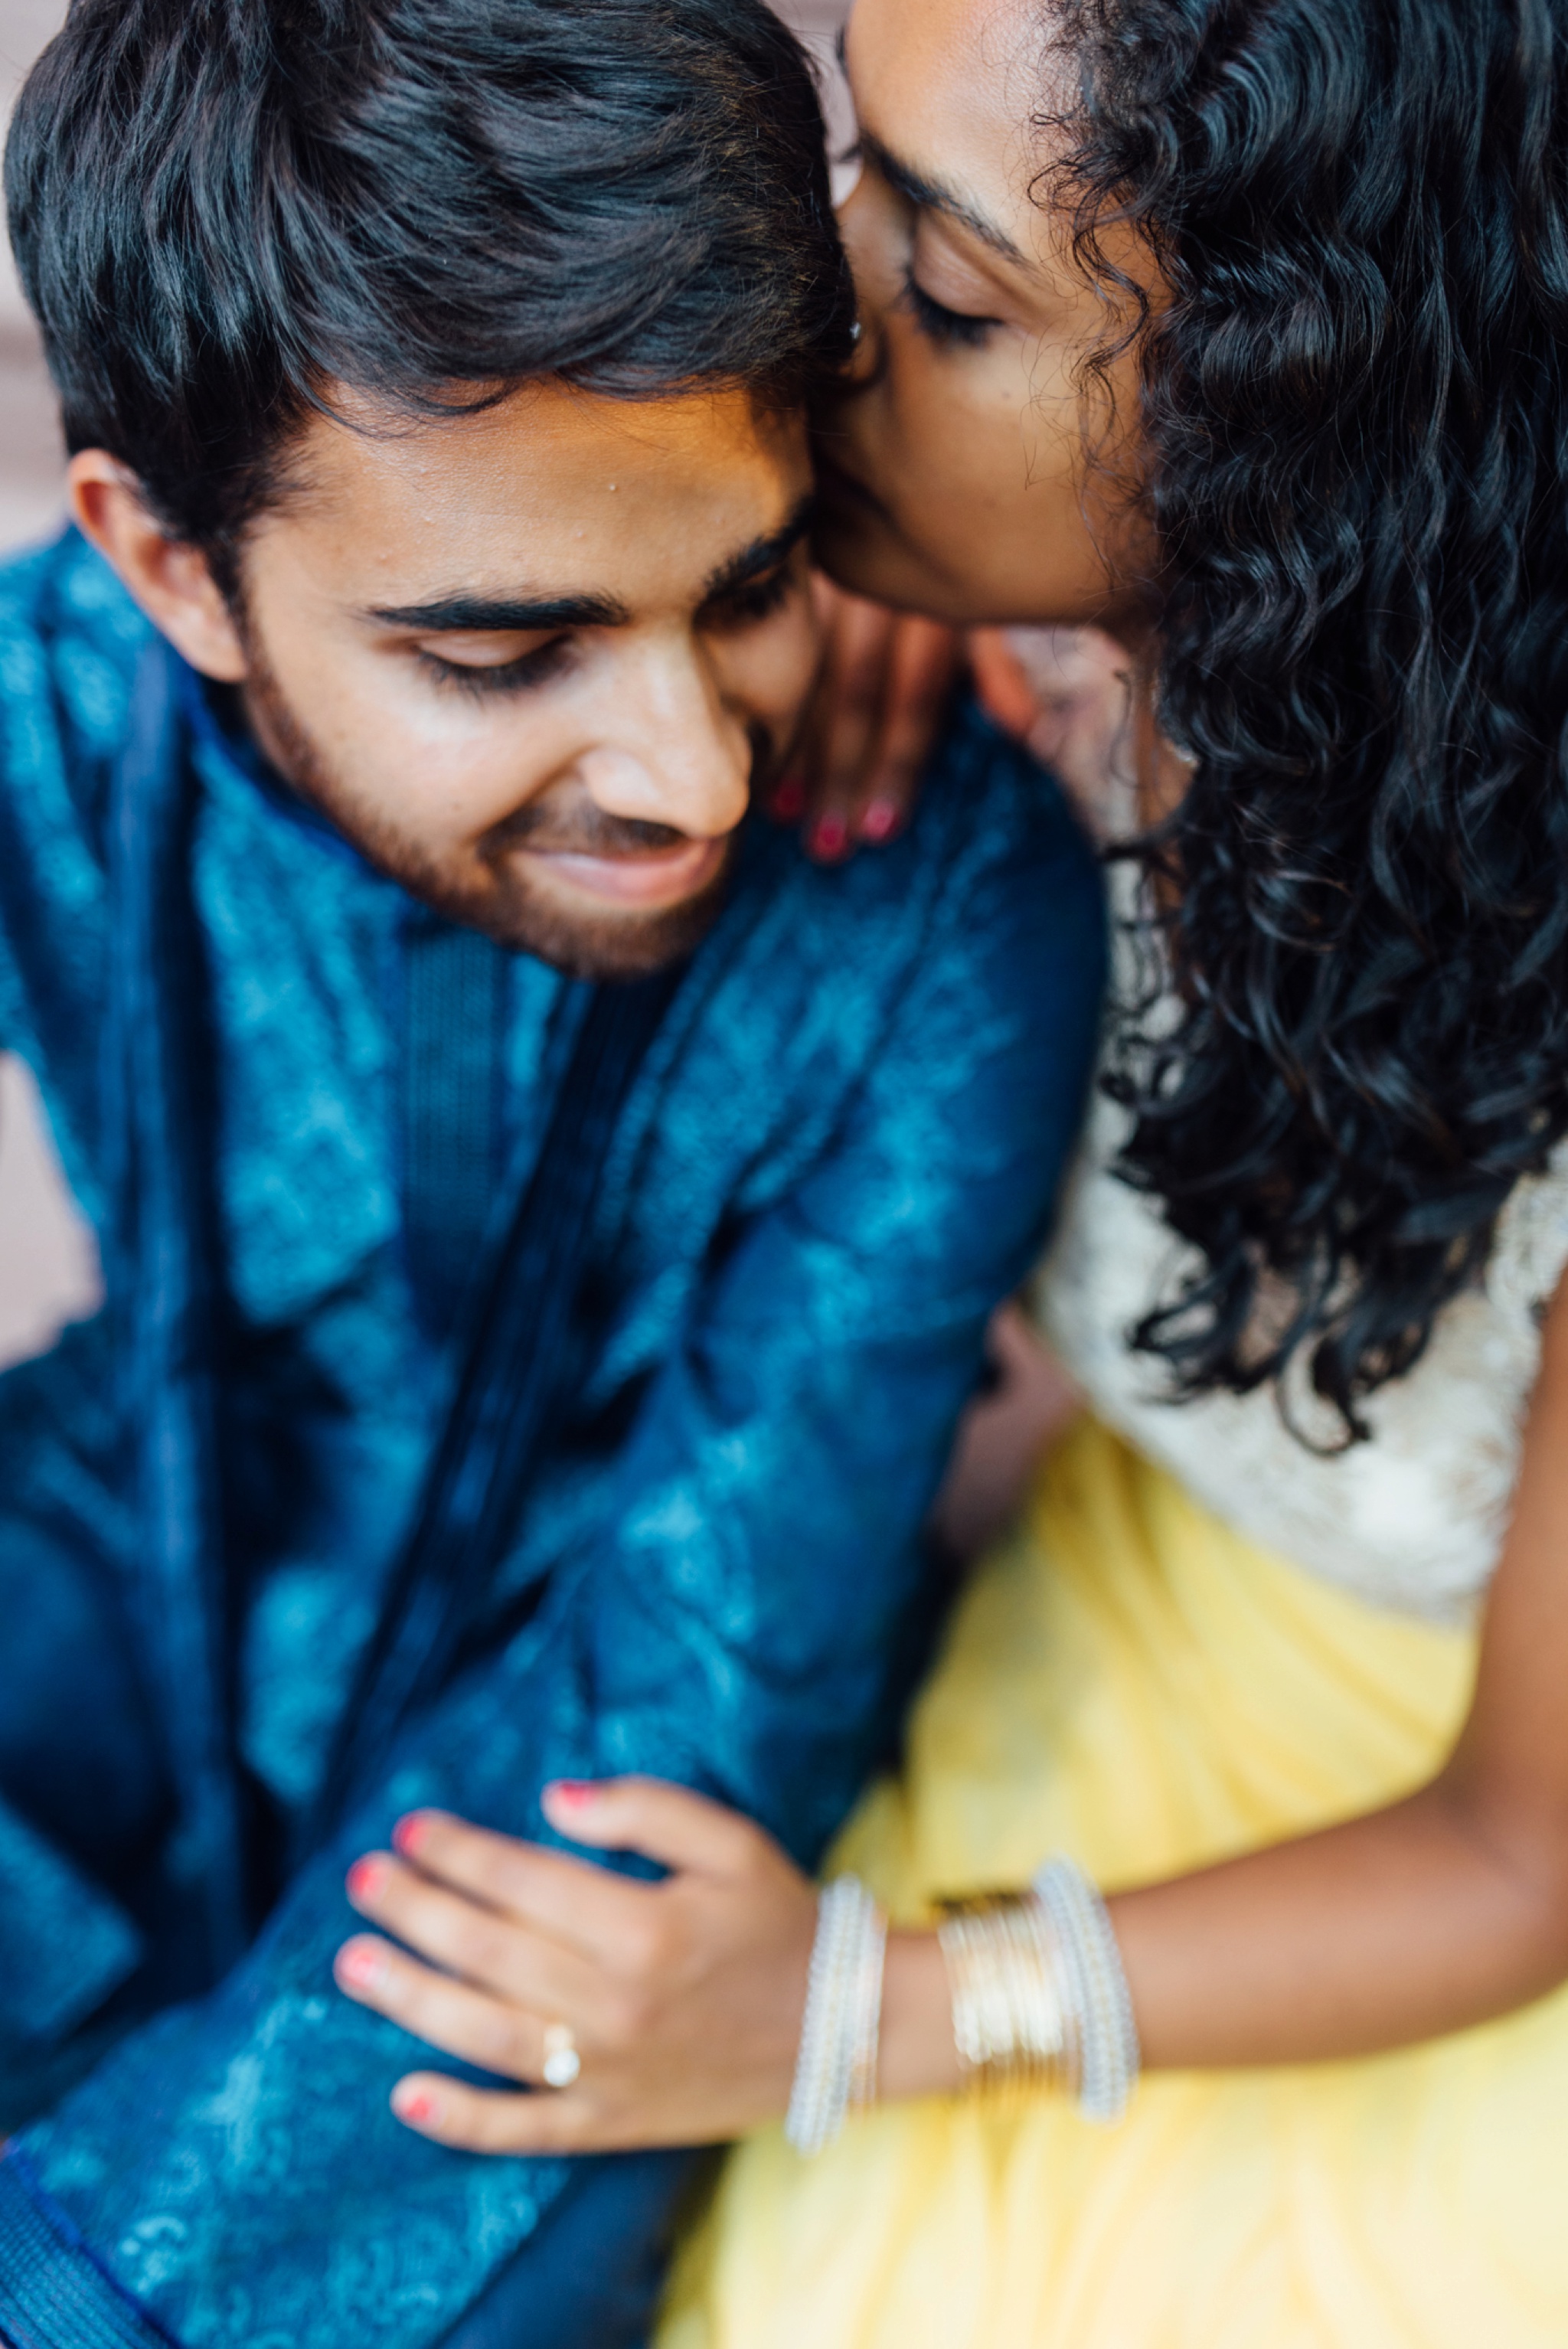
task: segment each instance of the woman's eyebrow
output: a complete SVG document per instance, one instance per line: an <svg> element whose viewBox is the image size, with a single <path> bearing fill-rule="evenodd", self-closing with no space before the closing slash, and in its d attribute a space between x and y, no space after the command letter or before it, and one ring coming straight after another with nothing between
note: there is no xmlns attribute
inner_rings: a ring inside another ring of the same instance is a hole
<svg viewBox="0 0 1568 2349"><path fill-rule="evenodd" d="M917 209L937 212L968 230L985 245L1012 264L1027 269L1031 264L1013 239L975 207L939 181L931 180L897 157L875 136L862 129L858 142L862 155L894 190Z"/></svg>

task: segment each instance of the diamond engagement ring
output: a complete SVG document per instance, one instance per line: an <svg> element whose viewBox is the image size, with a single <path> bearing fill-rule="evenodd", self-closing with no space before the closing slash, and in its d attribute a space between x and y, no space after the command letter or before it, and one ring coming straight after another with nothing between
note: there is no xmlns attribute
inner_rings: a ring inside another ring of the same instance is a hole
<svg viewBox="0 0 1568 2349"><path fill-rule="evenodd" d="M574 2084L581 2075L582 2064L572 2029L562 2023L547 2026L543 2035L544 2060L542 2069L543 2081L552 2090L563 2090Z"/></svg>

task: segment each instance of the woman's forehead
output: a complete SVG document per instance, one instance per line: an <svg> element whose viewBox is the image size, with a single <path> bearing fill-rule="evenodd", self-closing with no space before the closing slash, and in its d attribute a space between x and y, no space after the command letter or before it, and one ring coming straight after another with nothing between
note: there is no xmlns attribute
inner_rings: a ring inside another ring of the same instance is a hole
<svg viewBox="0 0 1568 2349"><path fill-rule="evenodd" d="M1048 149L1039 125L1051 66L1049 17L1037 0L857 0L846 37L846 57L861 123L877 153L897 166L894 176L926 191L925 201L974 229L992 248L1018 257L1037 251L1039 229L1036 188Z"/></svg>

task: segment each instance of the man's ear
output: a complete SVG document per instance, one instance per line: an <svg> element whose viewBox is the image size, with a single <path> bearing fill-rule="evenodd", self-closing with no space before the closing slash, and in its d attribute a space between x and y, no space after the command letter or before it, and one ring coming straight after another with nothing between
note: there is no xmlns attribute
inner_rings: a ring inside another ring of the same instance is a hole
<svg viewBox="0 0 1568 2349"><path fill-rule="evenodd" d="M141 497L139 482L128 469L102 450L88 450L72 459L67 476L70 512L82 533L108 561L142 609L187 661L202 673L221 682L242 683L249 667L238 630L203 555L192 545L172 540L160 528Z"/></svg>

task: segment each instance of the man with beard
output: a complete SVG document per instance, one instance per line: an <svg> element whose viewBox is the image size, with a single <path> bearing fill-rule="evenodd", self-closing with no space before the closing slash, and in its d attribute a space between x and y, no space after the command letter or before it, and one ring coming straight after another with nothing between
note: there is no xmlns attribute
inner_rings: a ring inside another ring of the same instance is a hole
<svg viewBox="0 0 1568 2349"><path fill-rule="evenodd" d="M789 35L748 0L80 0L25 92L6 161L13 234L64 405L76 531L0 577L0 1040L31 1063L106 1266L106 1310L0 1387L0 2335L20 2349L635 2339L679 2163L484 2163L423 2144L387 2108L409 2045L333 1988L346 1860L416 1803L538 1835L542 1789L562 1776L649 1766L746 1806L805 1858L819 1852L890 1731L923 1622L920 1529L995 1304L1037 1251L1088 1080L1101 982L1095 871L1051 787L971 710L954 716L910 833L880 857L826 872L748 813L789 756L815 668L805 403L851 336L810 82Z"/></svg>

